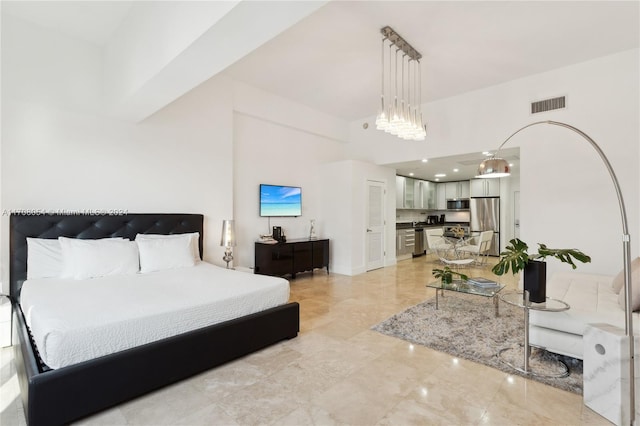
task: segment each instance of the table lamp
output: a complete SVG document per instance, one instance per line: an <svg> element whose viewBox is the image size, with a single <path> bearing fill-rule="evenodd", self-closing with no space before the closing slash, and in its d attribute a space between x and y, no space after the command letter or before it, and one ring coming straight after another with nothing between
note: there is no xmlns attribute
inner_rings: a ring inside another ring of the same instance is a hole
<svg viewBox="0 0 640 426"><path fill-rule="evenodd" d="M226 263L226 268L229 269L229 264L233 259L232 249L231 247L236 245L236 242L234 226L234 220L223 220L221 241L220 245L225 247L225 253L223 259Z"/></svg>

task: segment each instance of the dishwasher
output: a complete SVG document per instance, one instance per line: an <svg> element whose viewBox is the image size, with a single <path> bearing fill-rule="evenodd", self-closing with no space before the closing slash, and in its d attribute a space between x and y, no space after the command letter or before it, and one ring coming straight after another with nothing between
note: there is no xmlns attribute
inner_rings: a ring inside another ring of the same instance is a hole
<svg viewBox="0 0 640 426"><path fill-rule="evenodd" d="M425 254L425 248L424 229L422 228L415 228L415 237L414 244L413 257L415 257L420 256Z"/></svg>

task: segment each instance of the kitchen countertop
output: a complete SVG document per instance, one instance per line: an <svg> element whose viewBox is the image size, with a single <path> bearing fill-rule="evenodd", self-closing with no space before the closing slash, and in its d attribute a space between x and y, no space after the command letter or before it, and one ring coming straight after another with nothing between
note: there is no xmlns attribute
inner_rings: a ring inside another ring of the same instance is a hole
<svg viewBox="0 0 640 426"><path fill-rule="evenodd" d="M453 226L457 225L464 226L469 226L469 222L446 222L443 224L429 224L429 225L424 222L417 222L414 226L414 222L396 222L396 230L403 229L415 229L420 228L424 229L431 228L440 228L444 226Z"/></svg>

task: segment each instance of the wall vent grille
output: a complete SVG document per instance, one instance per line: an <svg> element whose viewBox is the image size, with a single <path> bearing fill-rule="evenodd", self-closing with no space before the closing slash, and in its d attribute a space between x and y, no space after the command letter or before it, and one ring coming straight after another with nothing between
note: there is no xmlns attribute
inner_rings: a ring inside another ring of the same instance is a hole
<svg viewBox="0 0 640 426"><path fill-rule="evenodd" d="M531 103L531 113L534 114L558 109L562 109L566 108L566 97L564 96L559 97L538 101Z"/></svg>

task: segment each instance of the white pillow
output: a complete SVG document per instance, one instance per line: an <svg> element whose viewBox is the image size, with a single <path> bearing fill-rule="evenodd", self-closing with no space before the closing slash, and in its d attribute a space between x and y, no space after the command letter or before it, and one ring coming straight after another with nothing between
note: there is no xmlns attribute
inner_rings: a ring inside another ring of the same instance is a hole
<svg viewBox="0 0 640 426"><path fill-rule="evenodd" d="M57 239L44 239L27 237L27 279L31 279L60 277L63 269L63 258L61 246Z"/></svg>
<svg viewBox="0 0 640 426"><path fill-rule="evenodd" d="M139 269L139 263L137 247L135 242L120 238L113 239L109 238L93 240L87 239L78 239L59 237L60 245L62 249L64 267L62 271L62 278L84 279L105 276L137 273Z"/></svg>
<svg viewBox="0 0 640 426"><path fill-rule="evenodd" d="M192 238L187 233L181 236L172 238L140 238L136 237L140 259L140 272L144 273L168 269L194 266L196 262L193 255Z"/></svg>
<svg viewBox="0 0 640 426"><path fill-rule="evenodd" d="M198 231L193 233L171 234L137 234L135 240L137 241L145 239L147 240L152 239L163 239L184 238L185 236L189 236L193 253L194 260L196 263L200 261L199 240L200 235Z"/></svg>

